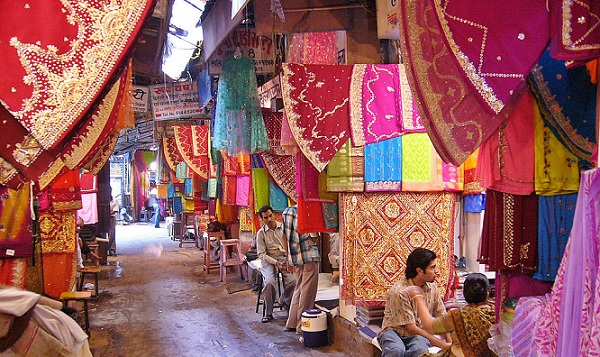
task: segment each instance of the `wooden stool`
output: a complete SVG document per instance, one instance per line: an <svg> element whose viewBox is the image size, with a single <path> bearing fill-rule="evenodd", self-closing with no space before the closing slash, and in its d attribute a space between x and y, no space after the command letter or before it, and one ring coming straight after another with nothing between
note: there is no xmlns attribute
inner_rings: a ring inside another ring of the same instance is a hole
<svg viewBox="0 0 600 357"><path fill-rule="evenodd" d="M94 287L95 295L92 296L96 299L98 299L99 295L98 285L99 275L99 274L101 270L99 267L86 267L82 268L78 268L77 270L81 275L77 289L78 290L83 292L83 288L86 275L90 274L94 276L94 281L95 285Z"/></svg>
<svg viewBox="0 0 600 357"><path fill-rule="evenodd" d="M217 262L213 263L210 260L211 246L210 242L212 237L218 243L225 238L224 232L207 232L207 235L204 240L204 263L203 268L206 270L207 274L210 274L210 269L218 267L221 265Z"/></svg>
<svg viewBox="0 0 600 357"><path fill-rule="evenodd" d="M83 292L78 291L78 292L62 292L59 299L64 302L63 303L64 306L67 306L69 301L82 301L84 306L84 311L85 325L84 327L88 335L91 336L90 331L89 317L88 308L88 302L91 298L91 292L87 291Z"/></svg>
<svg viewBox="0 0 600 357"><path fill-rule="evenodd" d="M182 247L183 244L194 244L197 248L199 247L198 238L195 228L195 224L196 216L194 212L182 212L181 217L180 235L179 242L179 247ZM194 240L185 240L185 233L189 230L194 230Z"/></svg>
<svg viewBox="0 0 600 357"><path fill-rule="evenodd" d="M244 273L244 263L243 256L241 253L241 243L239 239L222 239L220 242L220 277L222 282L226 283L226 277L227 267L234 266L239 266L240 270L240 274L243 280L247 280Z"/></svg>
<svg viewBox="0 0 600 357"><path fill-rule="evenodd" d="M96 256L100 257L99 252L99 244L97 243L88 243L88 247L89 247L91 252L95 254ZM92 256L91 259L94 266L98 267L100 263L99 260Z"/></svg>

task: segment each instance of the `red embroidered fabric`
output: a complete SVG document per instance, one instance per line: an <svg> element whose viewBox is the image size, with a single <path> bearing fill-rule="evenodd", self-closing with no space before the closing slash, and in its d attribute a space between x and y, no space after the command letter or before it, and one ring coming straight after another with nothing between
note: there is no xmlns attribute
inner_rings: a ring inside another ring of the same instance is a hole
<svg viewBox="0 0 600 357"><path fill-rule="evenodd" d="M282 68L282 78L281 82L284 107L290 128L297 143L304 155L308 158L318 171L322 171L335 154L350 137L349 108L349 95L352 72L352 66L305 65L288 63L283 63Z"/></svg>
<svg viewBox="0 0 600 357"><path fill-rule="evenodd" d="M174 126L175 138L176 144L179 152L189 169L190 169L204 179L208 179L210 162L208 155L208 126L188 125L190 126Z"/></svg>
<svg viewBox="0 0 600 357"><path fill-rule="evenodd" d="M92 107L105 87L113 80L114 73L122 64L152 8L154 1L136 0L124 2L112 2L110 6L103 2L87 0L69 0L59 6L54 2L17 0L4 3L0 15L2 26L0 33L0 51L3 55L3 64L0 70L0 98L8 110L45 149L55 147Z"/></svg>

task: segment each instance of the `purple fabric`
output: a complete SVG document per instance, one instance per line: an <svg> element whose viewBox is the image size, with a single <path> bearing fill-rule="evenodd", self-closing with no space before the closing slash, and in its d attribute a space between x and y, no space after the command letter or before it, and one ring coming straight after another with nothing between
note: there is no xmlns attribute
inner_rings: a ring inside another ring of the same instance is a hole
<svg viewBox="0 0 600 357"><path fill-rule="evenodd" d="M520 331L526 328L532 328L531 319L536 320L532 337L519 334L513 336L513 341L518 347L514 356L562 356L577 357L600 356L600 348L597 337L600 333L600 290L599 261L600 199L600 168L582 172L580 187L573 226L552 292L547 299L533 298L520 299L514 317L513 331Z"/></svg>

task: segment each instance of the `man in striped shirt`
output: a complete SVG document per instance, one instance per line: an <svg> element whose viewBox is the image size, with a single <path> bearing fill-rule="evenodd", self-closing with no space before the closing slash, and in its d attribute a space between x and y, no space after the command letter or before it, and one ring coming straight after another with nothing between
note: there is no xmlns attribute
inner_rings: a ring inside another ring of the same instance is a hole
<svg viewBox="0 0 600 357"><path fill-rule="evenodd" d="M305 311L314 308L314 304L318 288L319 263L321 259L318 250L318 246L313 239L317 234L299 234L297 230L298 212L297 205L285 208L282 215L283 231L284 236L287 240L289 261L294 267L297 281L292 299L287 322L284 331L296 331L297 334L301 334L301 314Z"/></svg>

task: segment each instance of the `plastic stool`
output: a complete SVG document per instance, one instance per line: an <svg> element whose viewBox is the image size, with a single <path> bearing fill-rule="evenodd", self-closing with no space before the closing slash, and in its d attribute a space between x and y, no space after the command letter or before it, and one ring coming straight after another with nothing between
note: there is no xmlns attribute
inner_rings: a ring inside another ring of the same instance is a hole
<svg viewBox="0 0 600 357"><path fill-rule="evenodd" d="M239 266L241 276L243 280L247 280L246 275L244 271L244 263L243 256L241 253L241 243L239 239L221 239L220 242L220 277L222 282L226 283L226 275L227 267L234 266Z"/></svg>

